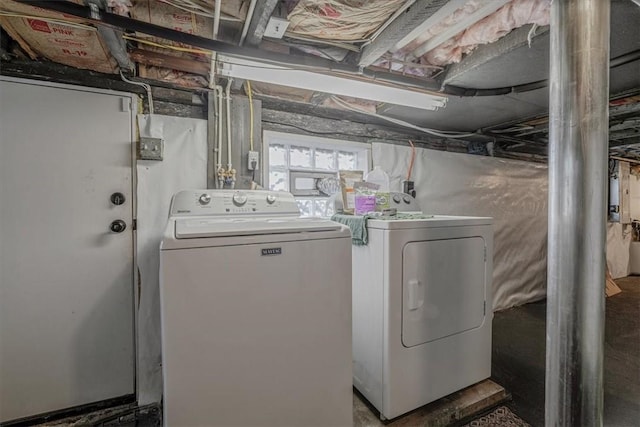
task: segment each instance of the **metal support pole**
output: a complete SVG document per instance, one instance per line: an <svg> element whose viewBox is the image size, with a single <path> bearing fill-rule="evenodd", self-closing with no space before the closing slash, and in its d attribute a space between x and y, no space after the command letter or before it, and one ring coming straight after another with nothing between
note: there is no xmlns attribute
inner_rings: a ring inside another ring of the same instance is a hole
<svg viewBox="0 0 640 427"><path fill-rule="evenodd" d="M551 5L549 188L548 277L546 353L546 426L602 426L603 401L602 380L604 330L605 243L606 235L609 70L610 1L598 0L554 0Z"/></svg>

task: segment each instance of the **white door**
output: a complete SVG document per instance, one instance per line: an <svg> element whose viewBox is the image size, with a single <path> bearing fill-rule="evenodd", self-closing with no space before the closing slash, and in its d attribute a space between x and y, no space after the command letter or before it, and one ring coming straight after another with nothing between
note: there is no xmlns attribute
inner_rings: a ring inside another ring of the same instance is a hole
<svg viewBox="0 0 640 427"><path fill-rule="evenodd" d="M415 242L408 243L403 249L403 296L402 341L405 347L412 347L467 331L482 326L485 314L485 243L482 237L464 238Z"/></svg>
<svg viewBox="0 0 640 427"><path fill-rule="evenodd" d="M38 82L0 78L0 422L134 394L134 378L133 256L134 250L132 183L132 113L124 111L131 95L92 91L88 89L44 85ZM110 231L110 225L119 219L127 227L121 232Z"/></svg>

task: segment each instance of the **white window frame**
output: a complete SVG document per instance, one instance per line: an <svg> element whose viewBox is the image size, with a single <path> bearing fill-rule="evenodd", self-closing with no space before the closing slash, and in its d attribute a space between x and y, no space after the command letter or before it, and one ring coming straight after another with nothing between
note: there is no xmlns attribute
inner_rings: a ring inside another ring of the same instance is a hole
<svg viewBox="0 0 640 427"><path fill-rule="evenodd" d="M357 159L357 170L362 170L365 174L371 170L371 144L330 138L271 131L263 131L263 171L262 176L265 189L269 187L270 183L269 178L269 174L271 167L269 160L269 148L272 144L305 147L313 149L317 148L356 153ZM290 167L290 156L287 156L287 175L289 178L291 172L325 173L332 172L325 169ZM327 196L301 196L295 198L304 200L313 199L327 199ZM333 172L337 173L338 169Z"/></svg>

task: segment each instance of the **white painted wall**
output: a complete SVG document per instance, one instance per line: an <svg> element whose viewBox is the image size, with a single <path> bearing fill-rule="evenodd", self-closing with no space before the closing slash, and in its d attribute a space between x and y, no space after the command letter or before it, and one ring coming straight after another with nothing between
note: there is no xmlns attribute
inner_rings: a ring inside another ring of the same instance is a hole
<svg viewBox="0 0 640 427"><path fill-rule="evenodd" d="M630 257L631 233L631 228L630 224L611 223L607 223L607 243L606 247L607 263L610 273L614 279L630 275Z"/></svg>
<svg viewBox="0 0 640 427"><path fill-rule="evenodd" d="M498 310L542 299L546 296L547 195L547 166L534 163L422 149L417 149L412 178L416 185L418 202L425 213L452 215L490 216L494 218L494 247L493 308ZM387 144L373 144L373 161L389 173L391 180L391 191L401 190L401 180L405 179L411 152L409 147Z"/></svg>
<svg viewBox="0 0 640 427"><path fill-rule="evenodd" d="M635 220L640 220L640 176L630 174L630 213L632 221ZM640 274L640 242L632 242L630 244L629 274Z"/></svg>
<svg viewBox="0 0 640 427"><path fill-rule="evenodd" d="M203 120L153 115L139 115L138 120L140 136L164 138L164 161L137 161L138 183L137 191L138 203L138 258L140 299L138 310L138 399L140 404L159 402L162 396L162 380L159 287L159 247L166 224L172 195L179 190L194 188L206 188L207 142L207 122Z"/></svg>
<svg viewBox="0 0 640 427"><path fill-rule="evenodd" d="M547 254L547 220L548 174L546 165L503 159L421 149L417 149L413 177L417 190L417 199L424 212L433 214L490 216L494 218L494 311L541 299L546 296ZM630 226L617 223L607 223L606 261L614 278L623 277L629 275L631 231ZM373 161L390 174L392 191L400 191L401 180L405 179L411 152L409 147L387 144L373 144Z"/></svg>
<svg viewBox="0 0 640 427"><path fill-rule="evenodd" d="M633 220L635 219L640 220L640 176L630 174L630 211L631 219Z"/></svg>

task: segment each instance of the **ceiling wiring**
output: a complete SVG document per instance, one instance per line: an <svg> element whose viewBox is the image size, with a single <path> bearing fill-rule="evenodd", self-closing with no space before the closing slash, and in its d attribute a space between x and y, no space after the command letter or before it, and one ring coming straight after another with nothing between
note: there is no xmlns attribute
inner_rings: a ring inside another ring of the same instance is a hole
<svg viewBox="0 0 640 427"><path fill-rule="evenodd" d="M346 109L378 118L405 127L420 131L430 135L445 138L462 138L478 136L476 133L469 133L449 131L441 131L433 129L421 127L402 120L396 119L376 113L372 113L352 106L342 100L336 96L331 96L331 99L337 104Z"/></svg>
<svg viewBox="0 0 640 427"><path fill-rule="evenodd" d="M182 46L176 46L155 42L137 37L123 34L123 39L128 40L147 45L162 48L176 51L189 53L211 55L212 51L202 49L181 47Z"/></svg>
<svg viewBox="0 0 640 427"><path fill-rule="evenodd" d="M211 18L214 18L214 14L213 7L211 10L203 6L205 5L200 5L193 1L187 0L158 0L161 2L191 13Z"/></svg>
<svg viewBox="0 0 640 427"><path fill-rule="evenodd" d="M139 86L144 88L147 94L149 110L149 114L152 115L154 114L154 108L152 94L152 90L150 85L142 82L138 82L127 79L123 73L121 69L120 71L120 75L122 80L127 83L134 85Z"/></svg>
<svg viewBox="0 0 640 427"><path fill-rule="evenodd" d="M411 177L414 164L415 161L416 151L414 143L410 140L408 141L411 147L411 155L407 176L407 181L411 181Z"/></svg>

